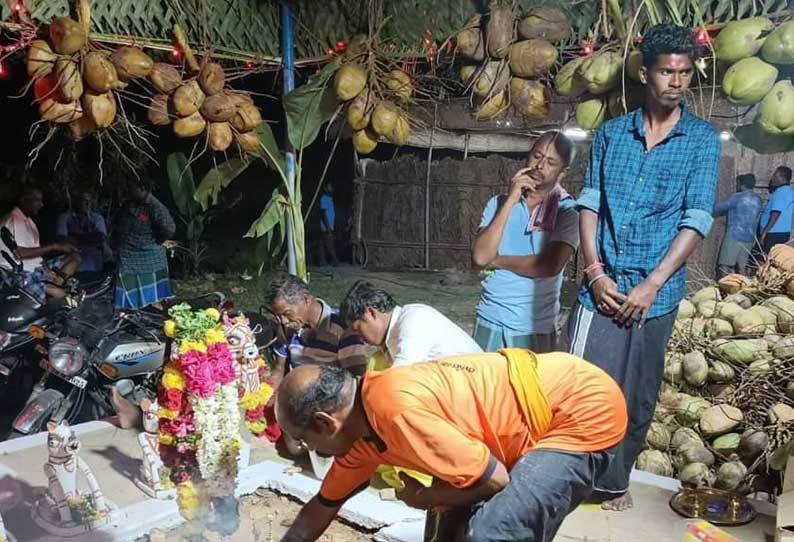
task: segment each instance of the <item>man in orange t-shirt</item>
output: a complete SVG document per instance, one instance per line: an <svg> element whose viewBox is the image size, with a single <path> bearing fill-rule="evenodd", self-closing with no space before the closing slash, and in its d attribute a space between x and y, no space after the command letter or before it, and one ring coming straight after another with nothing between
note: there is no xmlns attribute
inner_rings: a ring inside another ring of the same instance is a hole
<svg viewBox="0 0 794 542"><path fill-rule="evenodd" d="M324 480L319 494L306 504L282 541L314 541L323 533L345 501L367 485L380 463L403 467L432 475L435 483L428 489L409 477L401 476L407 487L397 495L408 504L421 509L440 510L477 505L468 524L468 540L494 540L551 541L566 515L591 494L593 478L609 464L608 450L623 439L627 422L626 404L618 385L604 371L585 361L565 353L536 354L517 350L532 366L531 371L517 373L509 350L498 353L469 354L367 374L361 379L333 367L308 366L295 369L284 380L277 393L276 414L282 429L318 453L335 456L334 464ZM515 376L533 381L525 386ZM526 400L527 388L536 396Z"/></svg>

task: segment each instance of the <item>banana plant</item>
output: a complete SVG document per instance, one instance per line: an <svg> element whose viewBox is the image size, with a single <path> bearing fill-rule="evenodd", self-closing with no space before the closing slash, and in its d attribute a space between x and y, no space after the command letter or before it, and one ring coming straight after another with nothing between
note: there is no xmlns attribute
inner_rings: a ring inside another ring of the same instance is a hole
<svg viewBox="0 0 794 542"><path fill-rule="evenodd" d="M305 231L302 211L301 180L303 150L317 138L323 125L333 118L339 108L339 103L332 88L328 84L338 65L338 61L327 65L305 83L283 98L286 120L288 145L297 153L294 188L289 185L286 164L286 153L279 148L270 126L264 122L257 130L260 142L260 150L253 156L264 161L268 167L277 173L280 181L259 216L250 227L244 237L263 239L275 254L281 251L286 240L288 227L292 230L292 242L296 257L297 275L306 279ZM216 204L219 193L252 164L250 159L232 158L214 168L204 177L196 191L195 199L204 210ZM264 262L259 269L261 273Z"/></svg>

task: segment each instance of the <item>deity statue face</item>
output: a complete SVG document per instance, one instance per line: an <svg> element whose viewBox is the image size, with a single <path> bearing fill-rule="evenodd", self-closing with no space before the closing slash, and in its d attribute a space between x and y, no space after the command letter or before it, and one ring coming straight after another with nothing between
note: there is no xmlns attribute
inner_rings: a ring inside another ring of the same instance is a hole
<svg viewBox="0 0 794 542"><path fill-rule="evenodd" d="M73 430L65 420L59 423L51 421L47 423L48 435L47 444L49 455L53 457L63 457L77 453L80 447L80 443Z"/></svg>
<svg viewBox="0 0 794 542"><path fill-rule="evenodd" d="M158 414L158 404L156 400L152 401L148 399L143 399L141 403L142 418L144 430L148 433L157 433L159 421Z"/></svg>
<svg viewBox="0 0 794 542"><path fill-rule="evenodd" d="M241 315L233 319L229 318L225 319L225 326L224 331L230 350L235 357L238 363L247 363L256 359L259 355L258 348L256 344L256 337L254 331L250 328L248 319Z"/></svg>

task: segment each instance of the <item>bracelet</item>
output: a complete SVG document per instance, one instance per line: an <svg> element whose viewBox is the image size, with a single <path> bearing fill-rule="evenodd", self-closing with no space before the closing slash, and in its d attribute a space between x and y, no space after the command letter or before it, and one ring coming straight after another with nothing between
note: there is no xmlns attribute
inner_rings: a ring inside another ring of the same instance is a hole
<svg viewBox="0 0 794 542"><path fill-rule="evenodd" d="M598 281L603 278L608 276L606 273L602 273L591 279L588 285L588 289L592 289L592 286Z"/></svg>
<svg viewBox="0 0 794 542"><path fill-rule="evenodd" d="M584 274L587 274L596 269L603 269L605 265L601 262L597 261L592 264L586 267L583 271Z"/></svg>

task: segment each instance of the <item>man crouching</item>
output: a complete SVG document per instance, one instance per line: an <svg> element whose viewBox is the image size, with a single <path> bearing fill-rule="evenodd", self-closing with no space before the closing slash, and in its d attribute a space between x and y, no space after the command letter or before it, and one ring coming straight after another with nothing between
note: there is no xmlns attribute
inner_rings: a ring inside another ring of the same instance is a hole
<svg viewBox="0 0 794 542"><path fill-rule="evenodd" d="M623 439L627 423L626 404L619 387L602 369L566 353L535 354L523 349L503 349L499 353L469 354L367 374L358 378L338 368L323 366L300 366L286 377L277 393L276 414L282 429L318 453L336 456L332 467L323 481L319 494L306 504L282 540L308 542L320 537L347 499L364 489L380 464L403 467L432 475L434 482L428 489L406 476L401 477L406 486L397 496L412 507L437 511L474 505L467 532L470 541L517 540L534 542L551 541L566 515L591 494L595 477L610 463L609 449Z"/></svg>

